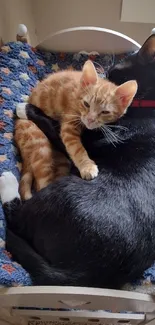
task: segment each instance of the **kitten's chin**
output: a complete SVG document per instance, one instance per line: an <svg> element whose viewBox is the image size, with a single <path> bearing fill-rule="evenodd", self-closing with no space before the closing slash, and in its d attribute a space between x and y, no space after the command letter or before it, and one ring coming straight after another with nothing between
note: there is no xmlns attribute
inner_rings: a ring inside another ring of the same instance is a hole
<svg viewBox="0 0 155 325"><path fill-rule="evenodd" d="M92 130L99 128L98 127L98 126L92 123L93 124L88 123L85 119L81 119L82 122L87 129Z"/></svg>
<svg viewBox="0 0 155 325"><path fill-rule="evenodd" d="M88 127L87 125L87 129L92 130L98 129L97 128L97 126L90 126Z"/></svg>
<svg viewBox="0 0 155 325"><path fill-rule="evenodd" d="M99 128L95 125L96 126L92 125L89 124L85 123L84 123L85 127L90 130L93 130Z"/></svg>

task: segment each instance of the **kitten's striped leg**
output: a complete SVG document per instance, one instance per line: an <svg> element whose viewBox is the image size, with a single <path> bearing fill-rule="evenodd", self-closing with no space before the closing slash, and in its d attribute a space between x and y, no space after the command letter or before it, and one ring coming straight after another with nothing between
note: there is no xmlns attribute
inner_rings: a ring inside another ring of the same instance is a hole
<svg viewBox="0 0 155 325"><path fill-rule="evenodd" d="M19 187L20 191L21 198L24 200L27 200L31 198L32 196L31 190L33 178L33 176L32 172L27 168L28 167L23 165L22 172L22 174Z"/></svg>
<svg viewBox="0 0 155 325"><path fill-rule="evenodd" d="M52 183L52 179L49 177L45 177L35 180L35 188L37 192L46 187L50 184Z"/></svg>
<svg viewBox="0 0 155 325"><path fill-rule="evenodd" d="M62 177L69 175L70 171L71 165L70 161L67 159L65 155L57 151L55 153L54 160L55 170L54 181L58 180Z"/></svg>
<svg viewBox="0 0 155 325"><path fill-rule="evenodd" d="M54 171L55 173L54 167L54 163L53 148L51 147L47 139L47 141L42 148L41 147L36 156L35 157L33 162L32 167L35 183L35 187L37 191L39 191L44 188L50 184L54 181Z"/></svg>
<svg viewBox="0 0 155 325"><path fill-rule="evenodd" d="M90 180L98 176L98 168L94 161L90 159L85 149L82 144L81 139L81 131L79 127L79 129L74 126L74 123L69 123L69 121L63 121L61 125L61 134L62 140L66 148L66 149L75 165L79 170L82 178L85 179Z"/></svg>
<svg viewBox="0 0 155 325"><path fill-rule="evenodd" d="M46 187L54 181L54 172L52 164L51 165L52 155L51 158L49 161L49 166L47 166L46 162L44 165L44 162L39 165L38 166L34 171L34 177L35 181L34 183L35 189L36 191L40 191L42 189Z"/></svg>

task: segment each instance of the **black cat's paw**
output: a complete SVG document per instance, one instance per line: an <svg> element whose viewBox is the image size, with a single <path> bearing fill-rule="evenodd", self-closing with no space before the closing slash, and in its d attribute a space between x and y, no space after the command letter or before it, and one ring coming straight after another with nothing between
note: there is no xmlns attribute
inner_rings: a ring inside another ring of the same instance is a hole
<svg viewBox="0 0 155 325"><path fill-rule="evenodd" d="M0 196L2 203L3 204L11 201L15 199L13 198L20 198L18 191L18 186L19 186L18 182L16 178L13 174L12 172L3 172L0 178Z"/></svg>
<svg viewBox="0 0 155 325"><path fill-rule="evenodd" d="M25 103L21 102L23 103L18 103L16 107L16 116L17 114L18 118L23 119L28 119L27 115L26 106L29 104Z"/></svg>

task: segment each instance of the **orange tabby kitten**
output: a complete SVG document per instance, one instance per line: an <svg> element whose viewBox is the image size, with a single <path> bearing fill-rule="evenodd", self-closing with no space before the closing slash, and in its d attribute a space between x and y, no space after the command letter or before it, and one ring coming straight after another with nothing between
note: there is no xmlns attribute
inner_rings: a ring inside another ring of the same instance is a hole
<svg viewBox="0 0 155 325"><path fill-rule="evenodd" d="M38 107L47 115L61 122L60 123L61 129L60 134L67 151L75 165L79 170L82 178L89 180L92 179L98 175L98 168L93 160L91 160L81 142L81 137L82 127L84 126L90 129L100 128L106 123L113 122L120 118L126 111L137 91L137 85L136 81L129 81L119 86L99 77L92 62L88 60L84 65L82 71L62 71L50 75L36 86L30 95L29 102L30 103ZM23 114L23 105L19 104L17 108L17 115L21 118L25 118L27 114Z"/></svg>
<svg viewBox="0 0 155 325"><path fill-rule="evenodd" d="M55 180L63 176L69 175L69 162L66 157L62 154L54 150L51 146L49 141L42 131L31 121L25 120L17 120L15 126L15 134L14 138L20 151L22 158L23 162L22 171L22 176L20 182L19 188L20 194L23 200L29 199L32 197L31 188L33 181L36 190L38 191L45 187Z"/></svg>

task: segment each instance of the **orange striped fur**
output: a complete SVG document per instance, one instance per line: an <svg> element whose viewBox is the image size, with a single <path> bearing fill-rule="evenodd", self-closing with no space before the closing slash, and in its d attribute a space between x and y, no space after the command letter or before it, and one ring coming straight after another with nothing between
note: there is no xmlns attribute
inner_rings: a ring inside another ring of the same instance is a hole
<svg viewBox="0 0 155 325"><path fill-rule="evenodd" d="M55 180L63 176L68 175L69 171L69 163L64 155L54 150L50 144L47 138L43 133L32 121L24 120L17 120L15 126L15 140L17 144L21 154L23 162L22 171L22 175L19 188L22 199L26 200L32 197L31 188L33 181L36 191L38 191L45 187Z"/></svg>
<svg viewBox="0 0 155 325"><path fill-rule="evenodd" d="M137 90L137 85L136 81L129 81L120 86L117 86L107 80L99 78L92 62L88 60L84 65L82 71L61 71L51 75L41 82L37 84L29 98L29 102L42 110L47 115L60 122L61 129L60 134L67 151L75 165L79 170L82 178L87 179L92 179L98 175L98 169L94 161L91 160L81 142L81 133L83 128L86 127L89 129L102 128L105 124L116 121L123 115L130 104ZM54 163L53 151L50 146L48 141L41 131L35 128L33 132L34 125L29 121L26 129L21 136L21 125L18 133L18 126L21 122L21 120L17 122L15 136L17 144L19 147L24 161L23 174L21 184L21 194L27 182L31 183L32 177L27 173L28 163L31 164L31 169L36 171L36 166L38 163L38 173L34 177L37 185L40 178L45 181L40 182L45 186L54 179L54 171L52 163ZM39 136L44 146L37 144ZM28 156L34 158L28 161ZM37 189L42 188L38 184ZM46 173L42 175L44 169ZM30 192L27 192L29 197ZM25 140L19 140L20 138ZM25 134L27 134L27 139Z"/></svg>

